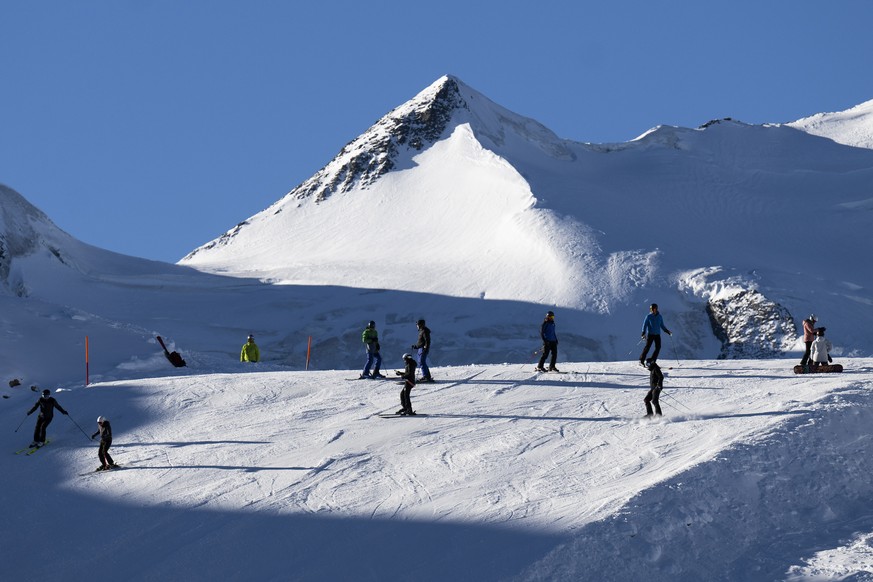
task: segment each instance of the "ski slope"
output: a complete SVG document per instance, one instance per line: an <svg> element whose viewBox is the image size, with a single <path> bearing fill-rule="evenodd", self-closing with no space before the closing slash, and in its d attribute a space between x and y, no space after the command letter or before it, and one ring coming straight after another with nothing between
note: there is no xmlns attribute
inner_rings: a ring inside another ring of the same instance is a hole
<svg viewBox="0 0 873 582"><path fill-rule="evenodd" d="M383 419L376 414L399 408L399 388L393 380L355 380L358 370L277 372L259 370L127 379L62 390L55 395L72 417L57 416L48 431L53 443L31 456L0 455L3 475L0 579L91 579L100 571L124 580L576 580L590 576L606 580L631 580L644 573L650 580L799 580L818 572L838 577L864 571L865 541L873 534L871 500L873 359L844 359L844 374L795 376L790 370L794 360L683 361L661 357L666 375L662 420L642 420L648 372L632 362L558 363L565 373L536 375L528 365L472 365L434 369L438 383L418 385L411 396L419 417ZM95 474L97 448L74 423L93 433L97 414L111 419L115 438L111 453L123 470ZM1 426L16 427L37 395L20 386L0 411ZM2 431L0 442L10 453L30 439L34 416L18 432Z"/></svg>

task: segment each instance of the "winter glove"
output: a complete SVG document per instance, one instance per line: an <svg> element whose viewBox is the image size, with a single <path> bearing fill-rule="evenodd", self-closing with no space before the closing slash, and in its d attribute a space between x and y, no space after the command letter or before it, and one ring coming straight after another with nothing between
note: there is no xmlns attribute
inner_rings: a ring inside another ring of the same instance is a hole
<svg viewBox="0 0 873 582"><path fill-rule="evenodd" d="M833 361L831 356L829 354L828 358L828 362L831 363L833 362L831 361Z"/></svg>

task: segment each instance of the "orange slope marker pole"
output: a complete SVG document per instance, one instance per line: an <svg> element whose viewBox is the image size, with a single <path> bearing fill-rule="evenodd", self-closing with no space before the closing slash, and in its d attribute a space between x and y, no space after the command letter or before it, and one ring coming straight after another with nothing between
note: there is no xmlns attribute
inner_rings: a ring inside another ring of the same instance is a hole
<svg viewBox="0 0 873 582"><path fill-rule="evenodd" d="M312 337L310 336L308 337L307 352L305 369L308 371L309 367L311 352L311 345Z"/></svg>

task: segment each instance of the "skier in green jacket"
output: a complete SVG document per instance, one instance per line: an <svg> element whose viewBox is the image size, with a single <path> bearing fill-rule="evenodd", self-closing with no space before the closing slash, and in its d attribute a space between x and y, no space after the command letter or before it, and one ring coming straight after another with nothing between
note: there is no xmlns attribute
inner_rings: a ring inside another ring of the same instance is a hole
<svg viewBox="0 0 873 582"><path fill-rule="evenodd" d="M385 378L380 372L382 359L380 353L380 348L375 321L369 321L366 328L362 333L362 342L365 346L367 355L367 361L363 371L360 377L361 379L378 378ZM370 372L372 366L373 368L372 376Z"/></svg>
<svg viewBox="0 0 873 582"><path fill-rule="evenodd" d="M253 335L249 335L246 342L243 346L241 351L240 360L242 362L250 362L254 363L258 362L260 358L259 349L254 340Z"/></svg>

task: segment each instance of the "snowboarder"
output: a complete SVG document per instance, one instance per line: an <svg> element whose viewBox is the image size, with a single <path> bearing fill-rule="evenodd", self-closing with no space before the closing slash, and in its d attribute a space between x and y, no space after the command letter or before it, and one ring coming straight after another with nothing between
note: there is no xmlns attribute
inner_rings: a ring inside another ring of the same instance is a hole
<svg viewBox="0 0 873 582"><path fill-rule="evenodd" d="M385 378L380 372L382 359L380 353L380 347L378 339L378 334L375 321L370 320L362 334L362 341L365 345L367 356L367 361L360 378ZM374 365L372 374L369 372Z"/></svg>
<svg viewBox="0 0 873 582"><path fill-rule="evenodd" d="M254 336L250 334L247 339L246 343L242 347L240 357L240 362L248 362L257 363L260 358L259 349L254 340Z"/></svg>
<svg viewBox="0 0 873 582"><path fill-rule="evenodd" d="M646 344L639 358L640 364L644 366L657 360L661 347L661 338L660 334L661 330L665 331L668 335L672 336L672 332L665 327L663 323L663 318L659 312L657 303L653 303L650 307L650 312L646 317L643 324L642 333L642 339L646 339ZM654 350L650 359L646 357L649 350L654 342Z"/></svg>
<svg viewBox="0 0 873 582"><path fill-rule="evenodd" d="M554 319L554 312L548 311L541 326L541 336L543 343L542 354L537 367L535 371L543 372L547 371L544 367L547 357L551 354L550 364L548 370L549 371L559 372L556 366L558 339L556 333L556 325Z"/></svg>
<svg viewBox="0 0 873 582"><path fill-rule="evenodd" d="M805 344L805 351L800 364L802 366L806 366L810 363L811 346L816 337L816 331L815 324L817 321L816 315L812 314L803 321L803 340Z"/></svg>
<svg viewBox="0 0 873 582"><path fill-rule="evenodd" d="M412 345L411 348L418 350L418 362L421 369L422 375L420 382L433 382L427 363L427 358L431 344L431 333L430 328L426 327L424 319L419 319L416 324L419 332L417 343Z"/></svg>
<svg viewBox="0 0 873 582"><path fill-rule="evenodd" d="M98 451L98 456L102 465L96 469L97 471L108 470L118 467L114 462L108 451L112 443L112 431L110 423L108 419L102 416L98 416L97 421L98 427L98 431L91 435L91 441L100 434L100 443Z"/></svg>
<svg viewBox="0 0 873 582"><path fill-rule="evenodd" d="M662 413L659 403L659 396L663 387L664 376L659 366L654 361L649 364L650 376L650 388L644 400L647 413L645 417L649 418L653 417L653 405L655 414L661 417Z"/></svg>
<svg viewBox="0 0 873 582"><path fill-rule="evenodd" d="M406 369L402 372L397 369L396 374L404 380L403 385L404 386L400 393L400 398L402 407L396 414L405 416L417 414L412 409L410 396L412 388L415 386L416 366L415 360L409 353L404 353L402 357Z"/></svg>
<svg viewBox="0 0 873 582"><path fill-rule="evenodd" d="M821 327L816 329L816 338L811 344L811 361L813 366L817 367L820 365L826 365L833 360L829 354L833 347L830 341L824 337L826 327Z"/></svg>
<svg viewBox="0 0 873 582"><path fill-rule="evenodd" d="M30 446L33 447L39 447L44 445L46 440L46 431L47 427L52 421L55 408L64 415L68 415L68 412L61 407L56 400L52 397L49 389L44 389L41 397L27 413L28 416L34 412L38 407L40 410L34 431L33 441Z"/></svg>

